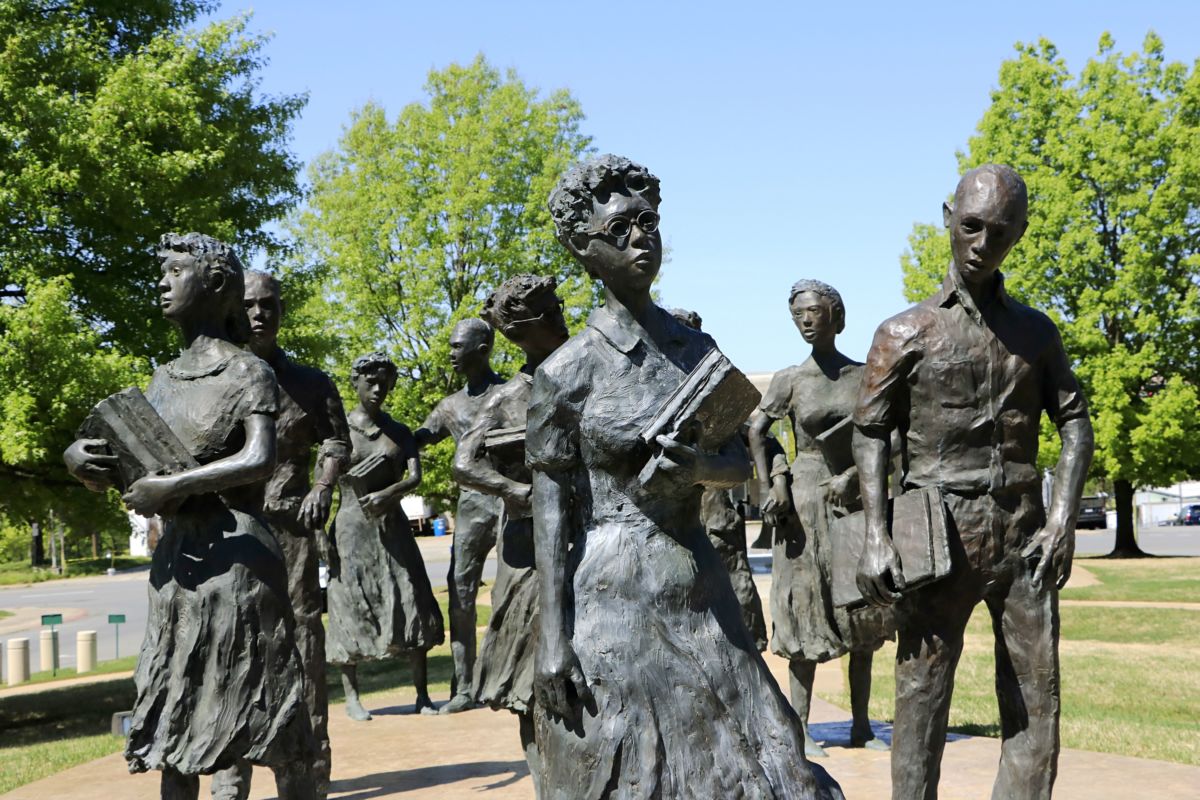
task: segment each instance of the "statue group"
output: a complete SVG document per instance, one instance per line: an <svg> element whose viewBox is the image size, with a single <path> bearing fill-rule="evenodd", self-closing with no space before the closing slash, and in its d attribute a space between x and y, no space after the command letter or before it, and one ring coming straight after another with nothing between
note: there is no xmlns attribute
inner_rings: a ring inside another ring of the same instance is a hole
<svg viewBox="0 0 1200 800"><path fill-rule="evenodd" d="M1087 407L1052 321L1006 294L999 266L1028 226L1026 187L1013 169L988 164L965 174L944 213L954 253L940 292L880 325L864 364L843 355L834 344L848 317L836 288L801 279L788 296L789 311L812 355L776 373L764 397L722 355L695 313L666 311L651 296L662 258L659 180L640 164L606 154L571 167L548 198L558 240L604 293L582 330L570 337L553 278L522 274L503 282L450 336L451 364L467 381L414 431L382 410L399 372L383 352L354 359L350 375L358 403L347 415L328 375L291 361L276 343L284 310L277 280L243 268L230 246L198 233L162 237L161 311L183 334L180 357L157 368L144 397L134 389L101 402L64 456L71 473L96 491L116 486L131 509L165 522L150 574L150 614L136 674L137 699L125 754L132 771L160 770L163 798L197 798L199 774L214 774L213 797L246 798L253 764L273 768L280 798L325 798L330 786L326 663L339 665L350 717L371 719L359 695L358 662L403 657L411 663L418 712L434 713L426 679L426 653L445 639L443 620L401 499L421 485L421 448L451 436L460 493L450 573L451 713L484 705L514 712L537 796L549 800L621 798L842 798L838 783L809 759L826 755L806 726L816 664L849 654L853 745L885 750L867 715L873 652L897 638L895 723L890 740L894 799L936 798L954 676L968 618L981 600L993 616L1003 745L994 798L1050 798L1058 756L1058 590L1069 576L1078 503L1093 448ZM728 489L755 478L773 550L770 649L790 662L790 703L761 656L768 635L746 558L745 526ZM1044 509L1036 460L1042 411L1058 428L1063 444L1049 509ZM485 559L496 548L491 621L476 653L475 604ZM505 382L489 366L495 330L521 349L526 363ZM323 629L316 567L337 487L337 506L327 537L329 629ZM790 457L769 431L786 417L796 449Z"/></svg>

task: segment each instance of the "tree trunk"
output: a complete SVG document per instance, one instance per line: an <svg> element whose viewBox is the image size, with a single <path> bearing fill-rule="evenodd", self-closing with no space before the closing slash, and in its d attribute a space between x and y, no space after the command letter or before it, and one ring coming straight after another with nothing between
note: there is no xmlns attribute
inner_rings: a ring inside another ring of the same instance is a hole
<svg viewBox="0 0 1200 800"><path fill-rule="evenodd" d="M1119 479L1113 481L1117 515L1117 525L1114 549L1108 556L1112 558L1129 558L1144 557L1148 555L1141 550L1136 540L1133 510L1134 493L1132 484L1127 480Z"/></svg>
<svg viewBox="0 0 1200 800"><path fill-rule="evenodd" d="M39 567L44 564L45 558L43 539L41 526L39 522L33 521L31 524L31 539L30 558L32 567Z"/></svg>
<svg viewBox="0 0 1200 800"><path fill-rule="evenodd" d="M92 531L90 535L91 541L92 558L97 560L100 556L100 536L98 532Z"/></svg>

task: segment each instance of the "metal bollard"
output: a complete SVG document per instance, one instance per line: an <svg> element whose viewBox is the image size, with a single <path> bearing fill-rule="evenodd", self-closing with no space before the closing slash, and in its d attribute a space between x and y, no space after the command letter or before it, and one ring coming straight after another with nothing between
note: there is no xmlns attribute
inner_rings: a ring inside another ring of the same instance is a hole
<svg viewBox="0 0 1200 800"><path fill-rule="evenodd" d="M97 655L97 631L78 631L76 637L76 655L77 665L76 670L79 675L96 669Z"/></svg>
<svg viewBox="0 0 1200 800"><path fill-rule="evenodd" d="M58 631L42 630L40 634L39 650L40 668L41 672L56 671L59 667L59 646Z"/></svg>
<svg viewBox="0 0 1200 800"><path fill-rule="evenodd" d="M30 663L29 642L28 638L17 638L7 641L7 654L8 676L7 682L9 686L15 686L29 680L30 674Z"/></svg>

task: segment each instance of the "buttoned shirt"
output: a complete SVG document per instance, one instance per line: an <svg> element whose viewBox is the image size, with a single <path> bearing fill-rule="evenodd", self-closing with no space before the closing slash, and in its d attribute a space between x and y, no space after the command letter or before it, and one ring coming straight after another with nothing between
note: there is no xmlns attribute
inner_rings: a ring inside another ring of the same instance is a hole
<svg viewBox="0 0 1200 800"><path fill-rule="evenodd" d="M904 484L909 487L940 486L955 493L973 494L1032 491L1041 481L1037 461L1040 416L1043 409L1057 426L1087 415L1087 403L1072 372L1056 326L1046 315L1016 301L1004 289L1002 274L996 273L994 292L981 309L975 304L956 266L952 264L938 294L881 324L877 331L867 359L854 418L859 429L878 437L898 428L904 446Z"/></svg>

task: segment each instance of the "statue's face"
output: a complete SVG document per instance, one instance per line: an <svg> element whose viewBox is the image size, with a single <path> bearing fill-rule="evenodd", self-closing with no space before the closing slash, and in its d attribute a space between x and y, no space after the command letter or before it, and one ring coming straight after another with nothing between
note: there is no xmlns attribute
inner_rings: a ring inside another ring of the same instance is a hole
<svg viewBox="0 0 1200 800"><path fill-rule="evenodd" d="M797 294L793 299L790 306L794 323L806 342L811 345L833 341L839 331L841 321L830 299L815 292L807 291Z"/></svg>
<svg viewBox="0 0 1200 800"><path fill-rule="evenodd" d="M562 311L562 303L555 294L543 295L538 305L529 309L529 315L527 319L511 322L505 327L504 335L523 349L530 358L541 360L567 341L569 333Z"/></svg>
<svg viewBox="0 0 1200 800"><path fill-rule="evenodd" d="M208 285L204 269L191 254L167 250L160 252L162 277L158 283L160 298L160 307L165 318L177 324L203 319L211 312L211 301L214 293Z"/></svg>
<svg viewBox="0 0 1200 800"><path fill-rule="evenodd" d="M485 333L477 326L460 323L453 329L449 342L451 366L457 373L469 375L487 369L491 349Z"/></svg>
<svg viewBox="0 0 1200 800"><path fill-rule="evenodd" d="M590 232L576 237L586 237L586 245L579 245L583 249L574 248L578 257L592 275L602 281L606 287L617 292L641 292L649 290L659 271L662 257L661 234L657 225L657 214L648 201L639 194L612 194L606 203L602 204L593 199L593 211L589 224Z"/></svg>
<svg viewBox="0 0 1200 800"><path fill-rule="evenodd" d="M973 283L990 277L1000 266L1027 227L1026 206L1022 199L996 176L989 173L979 173L969 178L958 194L954 208L944 207L945 222L949 230L954 261L965 280Z"/></svg>
<svg viewBox="0 0 1200 800"><path fill-rule="evenodd" d="M282 313L281 299L273 287L272 281L265 276L252 273L246 277L245 285L244 304L249 321L252 344L261 343L274 344L279 331Z"/></svg>
<svg viewBox="0 0 1200 800"><path fill-rule="evenodd" d="M384 369L376 369L355 376L352 381L362 407L370 413L380 409L394 385L394 381L389 371Z"/></svg>

